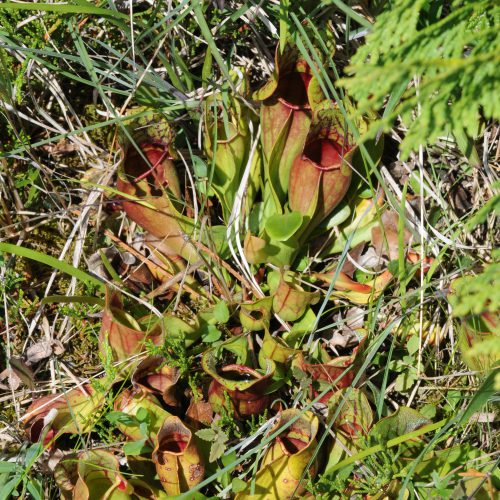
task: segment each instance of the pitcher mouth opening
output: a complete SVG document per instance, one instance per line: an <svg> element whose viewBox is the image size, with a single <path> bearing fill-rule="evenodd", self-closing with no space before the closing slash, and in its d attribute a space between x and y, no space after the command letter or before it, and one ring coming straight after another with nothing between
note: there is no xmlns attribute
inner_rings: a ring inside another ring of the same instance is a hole
<svg viewBox="0 0 500 500"><path fill-rule="evenodd" d="M307 73L292 72L294 73L289 73L280 78L276 92L279 97L279 101L291 109L310 109L307 91L312 76Z"/></svg>
<svg viewBox="0 0 500 500"><path fill-rule="evenodd" d="M288 455L293 455L297 453L306 447L308 443L308 440L306 436L294 436L290 434L284 436L280 436L277 438L282 444L286 451Z"/></svg>
<svg viewBox="0 0 500 500"><path fill-rule="evenodd" d="M304 148L302 158L311 161L318 170L327 171L339 168L341 166L344 156L349 150L349 148L344 147L330 139L317 139L308 143Z"/></svg>
<svg viewBox="0 0 500 500"><path fill-rule="evenodd" d="M217 120L217 142L220 144L226 144L232 142L239 134L237 127L231 122L227 123L227 130L222 120ZM216 138L214 133L212 138Z"/></svg>
<svg viewBox="0 0 500 500"><path fill-rule="evenodd" d="M186 435L179 433L175 433L170 437L164 438L160 446L161 451L176 454L180 454L184 452L187 447L189 439Z"/></svg>
<svg viewBox="0 0 500 500"><path fill-rule="evenodd" d="M129 150L126 155L125 160L125 173L135 185L141 181L146 180L151 187L162 187L167 181L164 176L163 169L160 168L163 162L173 160L167 147L163 144L159 143L152 143L146 142L139 145L142 155L134 147L134 150ZM143 158L143 154L147 161Z"/></svg>

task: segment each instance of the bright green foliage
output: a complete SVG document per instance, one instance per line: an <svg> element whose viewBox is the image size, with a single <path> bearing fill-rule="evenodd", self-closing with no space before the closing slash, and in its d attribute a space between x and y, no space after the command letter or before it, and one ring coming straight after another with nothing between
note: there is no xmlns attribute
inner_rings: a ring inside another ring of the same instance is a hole
<svg viewBox="0 0 500 500"><path fill-rule="evenodd" d="M211 443L209 461L213 462L219 458L223 455L226 449L226 443L229 438L227 434L219 427L218 422L214 421L212 424L211 428L205 428L200 430L195 433L201 440L207 441Z"/></svg>
<svg viewBox="0 0 500 500"><path fill-rule="evenodd" d="M469 314L479 314L486 311L494 313L500 310L500 263L496 262L485 267L484 271L476 276L466 276L455 281L453 286L455 293L450 296L450 301L453 307L453 314L458 317L466 316Z"/></svg>
<svg viewBox="0 0 500 500"><path fill-rule="evenodd" d="M500 102L498 98L498 68L500 61L500 38L498 24L500 17L500 5L490 0L478 1L453 1L449 12L443 13L442 2L430 0L398 0L387 3L388 7L376 20L373 31L352 59L351 69L353 77L342 80L343 84L358 101L360 113L381 108L387 95L391 95L391 101L400 98L394 109L389 104L382 120L372 124L369 134L374 136L382 125L387 131L399 114L409 129L401 146L403 154L407 155L421 145L430 144L442 135L460 133L463 129L471 136L477 136L480 113L486 118L500 119Z"/></svg>

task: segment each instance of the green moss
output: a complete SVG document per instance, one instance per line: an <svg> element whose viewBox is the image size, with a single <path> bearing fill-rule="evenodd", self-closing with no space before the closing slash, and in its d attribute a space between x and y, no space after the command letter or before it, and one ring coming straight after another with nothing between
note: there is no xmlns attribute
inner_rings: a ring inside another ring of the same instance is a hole
<svg viewBox="0 0 500 500"><path fill-rule="evenodd" d="M93 142L104 149L111 149L114 136L114 127L100 127L89 131L87 133ZM105 110L104 106L91 104L85 104L83 107L83 114L80 119L85 127L101 123L105 119L96 112L99 110Z"/></svg>

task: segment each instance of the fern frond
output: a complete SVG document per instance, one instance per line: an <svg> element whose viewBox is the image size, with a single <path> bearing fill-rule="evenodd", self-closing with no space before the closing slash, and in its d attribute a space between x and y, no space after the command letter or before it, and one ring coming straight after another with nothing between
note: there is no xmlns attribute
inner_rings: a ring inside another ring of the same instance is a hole
<svg viewBox="0 0 500 500"><path fill-rule="evenodd" d="M471 137L477 134L479 120L481 115L487 119L500 117L499 83L498 70L500 59L500 38L499 34L500 4L486 0L474 2L453 2L451 11L446 16L423 27L424 9L429 2L425 0L396 0L390 9L380 15L366 43L356 53L348 70L353 76L340 81L358 102L358 112L363 113L380 109L386 98L407 82L408 87L395 110L371 126L367 136L374 136L380 128L388 129L399 115L409 130L401 146L402 154L406 156L421 145L430 144L441 136L463 128Z"/></svg>

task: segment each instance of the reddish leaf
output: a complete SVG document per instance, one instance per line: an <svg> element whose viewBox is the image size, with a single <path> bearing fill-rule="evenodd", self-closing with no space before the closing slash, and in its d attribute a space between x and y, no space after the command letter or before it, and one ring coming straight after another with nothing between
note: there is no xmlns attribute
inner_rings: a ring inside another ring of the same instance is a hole
<svg viewBox="0 0 500 500"><path fill-rule="evenodd" d="M78 478L73 491L73 500L93 500L97 498L123 500L130 497L133 492L133 488L119 471L119 464L118 460L112 453L102 450L94 450L81 453L78 458L77 468Z"/></svg>
<svg viewBox="0 0 500 500"><path fill-rule="evenodd" d="M144 350L146 342L150 341L159 346L163 341L163 334L162 325L157 318L152 316L145 318L138 322L125 312L123 306L119 293L108 288L106 291L106 298L102 321L102 325L100 333L100 341L101 349L104 349L105 342L109 342L115 361L122 361L127 360L133 356L140 353ZM140 324L144 322L147 326L143 329Z"/></svg>
<svg viewBox="0 0 500 500"><path fill-rule="evenodd" d="M291 272L281 273L280 281L278 286L273 295L273 311L285 321L294 321L300 318L304 313L309 305L315 304L320 300L319 292L306 292L301 285L299 285L295 276Z"/></svg>
<svg viewBox="0 0 500 500"><path fill-rule="evenodd" d="M132 375L132 384L138 389L156 394L161 394L164 401L168 406L176 407L181 404L177 397L175 388L180 376L180 368L167 366L164 356L156 356L149 356L139 363Z"/></svg>
<svg viewBox="0 0 500 500"><path fill-rule="evenodd" d="M55 467L54 472L54 478L62 496L65 500L69 500L73 499L73 493L78 477L78 453L71 453L59 461Z"/></svg>
<svg viewBox="0 0 500 500"><path fill-rule="evenodd" d="M233 410L238 418L262 413L269 403L271 396L265 393L266 388L270 385L275 369L274 361L268 360L265 375L250 367L235 363L225 364L224 348L219 347L210 349L203 354L202 361L202 366L205 372L213 378L208 391L208 399L214 411L220 412L222 408L226 408L226 392L229 397ZM234 342L231 340L222 345L230 345Z"/></svg>
<svg viewBox="0 0 500 500"><path fill-rule="evenodd" d="M345 433L353 438L358 438L367 434L371 427L373 422L373 414L368 399L360 389L352 388L340 390L334 393L328 401L329 415L329 420L337 412L340 405L340 411L334 422L333 427L341 430Z"/></svg>
<svg viewBox="0 0 500 500"><path fill-rule="evenodd" d="M367 304L377 299L394 276L387 270L368 282L362 284L355 281L350 278L344 273L340 272L334 285L335 290L332 294L332 298L344 298L356 304ZM329 283L337 273L333 271L329 273L315 274L313 276Z"/></svg>
<svg viewBox="0 0 500 500"><path fill-rule="evenodd" d="M178 211L182 205L176 206L175 201L181 199L181 193L177 173L172 161L173 153L169 142L165 143L161 141L148 141L139 144L139 151L132 147L124 148L122 161L118 173L117 189L126 195L122 202L123 208L129 217L143 228L154 236L162 239L162 247L167 255L180 255L189 261L197 258L196 250L184 237L185 231L192 232L192 221Z"/></svg>
<svg viewBox="0 0 500 500"><path fill-rule="evenodd" d="M263 101L261 113L262 142L264 155L269 165L270 170L269 175L275 191L281 203L284 204L289 182L290 170L295 157L302 151L309 129L311 118L310 106L308 102L307 89L312 76L311 70L305 61L299 57L297 48L288 45L282 53L276 47L275 66L273 74L268 82L254 94L254 98ZM271 161L272 157L279 158L279 161Z"/></svg>
<svg viewBox="0 0 500 500"><path fill-rule="evenodd" d="M48 444L52 439L63 433L76 434L89 432L93 427L92 417L104 402L104 396L88 385L80 387L63 394L57 394L45 396L33 402L27 410L25 424L31 441L36 442L45 434L44 444Z"/></svg>
<svg viewBox="0 0 500 500"><path fill-rule="evenodd" d="M307 225L309 231L331 213L344 197L349 187L351 180L351 169L348 164L351 160L352 154L348 150L343 150L342 146L327 138L312 138L305 146L303 151L297 155L291 168L289 187L289 200L290 208L309 218Z"/></svg>
<svg viewBox="0 0 500 500"><path fill-rule="evenodd" d="M203 401L197 401L193 399L190 404L186 412L187 423L193 427L198 429L207 426L211 425L213 418L213 411L212 406L209 402Z"/></svg>
<svg viewBox="0 0 500 500"><path fill-rule="evenodd" d="M364 342L364 337L359 344L354 348L351 355L345 356L331 357L323 346L321 350L323 361L322 363L314 362L309 362L304 353L299 353L294 359L292 365L312 378L313 381L319 382L319 388L311 385L311 398L314 398L330 385L331 391L327 392L318 402L327 403L332 396L337 390L350 386L356 374L356 363L362 345ZM352 367L347 371L345 370L349 367Z"/></svg>

